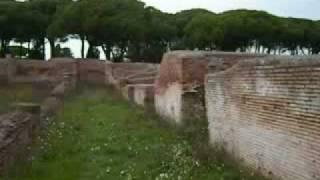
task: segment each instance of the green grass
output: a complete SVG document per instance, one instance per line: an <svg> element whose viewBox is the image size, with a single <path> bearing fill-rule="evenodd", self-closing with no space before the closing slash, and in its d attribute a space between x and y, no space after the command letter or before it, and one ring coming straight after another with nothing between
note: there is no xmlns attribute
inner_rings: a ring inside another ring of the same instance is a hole
<svg viewBox="0 0 320 180"><path fill-rule="evenodd" d="M146 115L144 110L131 105L113 92L104 88L88 89L84 89L68 98L63 107L44 135L38 138L37 144L32 148L33 154L29 161L25 163L20 163L13 168L7 178L11 180L89 180L97 179L110 180L124 179L127 180L133 179L140 180L157 179L186 180L190 179L201 180L230 180L257 179L257 177L247 176L237 168L223 164L219 161L209 160L205 161L199 160L193 155L193 144L187 136L178 132L169 126L159 122L154 116Z"/></svg>
<svg viewBox="0 0 320 180"><path fill-rule="evenodd" d="M23 102L21 101L27 102L32 101L33 94L32 91L32 87L31 85L21 84L19 85L1 85L0 88L0 114L7 112L9 110L11 103L18 102Z"/></svg>

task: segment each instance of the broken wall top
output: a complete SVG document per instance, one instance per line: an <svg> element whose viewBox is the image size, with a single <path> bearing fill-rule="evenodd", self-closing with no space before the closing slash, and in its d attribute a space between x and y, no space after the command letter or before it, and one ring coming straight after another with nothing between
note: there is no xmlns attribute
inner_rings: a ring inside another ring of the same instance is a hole
<svg viewBox="0 0 320 180"><path fill-rule="evenodd" d="M157 78L156 83L156 93L163 93L167 87L171 84L175 83L182 84L186 90L195 86L204 84L205 76L209 71L212 72L223 71L231 67L235 64L240 60L253 58L258 57L262 57L266 55L255 54L235 53L230 52L200 51L174 51L166 54L164 56L160 66L160 71Z"/></svg>

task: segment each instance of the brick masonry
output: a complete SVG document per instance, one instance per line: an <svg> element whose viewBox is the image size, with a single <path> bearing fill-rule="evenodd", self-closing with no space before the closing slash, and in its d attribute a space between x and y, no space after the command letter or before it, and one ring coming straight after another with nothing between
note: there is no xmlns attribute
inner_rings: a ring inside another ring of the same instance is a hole
<svg viewBox="0 0 320 180"><path fill-rule="evenodd" d="M206 95L207 113L209 125L209 133L210 143L214 146L220 146L236 158L253 168L257 169L267 176L290 180L320 180L320 79L320 57L314 57L297 58L287 57L266 57L257 59L240 61L231 68L221 72L212 72L208 74L206 85Z"/></svg>
<svg viewBox="0 0 320 180"><path fill-rule="evenodd" d="M181 125L186 124L193 124L196 120L205 121L204 88L205 76L208 72L209 65L213 71L220 71L229 67L236 63L240 60L243 59L256 57L261 55L256 55L232 53L212 52L206 52L198 51L200 52L188 51L176 51L165 54L160 66L160 70L155 83L155 108L158 113L165 118L173 120L176 123ZM189 113L191 112L198 112L196 113Z"/></svg>
<svg viewBox="0 0 320 180"><path fill-rule="evenodd" d="M2 59L0 59L0 83L6 83L8 80L8 60Z"/></svg>
<svg viewBox="0 0 320 180"><path fill-rule="evenodd" d="M19 156L23 156L23 152L27 151L27 147L32 141L32 137L36 131L35 126L39 121L39 116L30 114L30 113L18 111L14 111L4 115L0 116L0 174L1 174L10 167L11 164L17 160Z"/></svg>

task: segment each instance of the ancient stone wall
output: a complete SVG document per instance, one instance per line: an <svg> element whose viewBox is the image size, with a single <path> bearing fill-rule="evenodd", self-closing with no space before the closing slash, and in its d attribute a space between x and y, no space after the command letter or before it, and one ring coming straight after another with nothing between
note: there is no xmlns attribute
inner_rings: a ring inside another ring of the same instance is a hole
<svg viewBox="0 0 320 180"><path fill-rule="evenodd" d="M14 111L7 114L0 116L0 174L4 173L11 165L13 163L21 156L27 151L27 147L31 144L33 136L38 126L39 122L39 112L32 114L28 112L18 111Z"/></svg>
<svg viewBox="0 0 320 180"><path fill-rule="evenodd" d="M157 112L164 117L172 120L179 124L189 123L189 121L201 120L205 121L204 88L205 75L207 74L209 65L212 70L220 71L229 67L238 62L240 59L251 58L261 55L255 55L231 53L211 52L176 51L175 52L167 53L163 58L158 76L155 83L155 107ZM189 113L195 111L198 113Z"/></svg>
<svg viewBox="0 0 320 180"><path fill-rule="evenodd" d="M8 81L8 60L4 59L0 59L0 83L4 83Z"/></svg>
<svg viewBox="0 0 320 180"><path fill-rule="evenodd" d="M104 84L107 82L106 71L106 65L110 63L109 61L93 60L89 60L85 59L87 60L79 60L79 65L78 69L79 73L79 80L82 81L97 84Z"/></svg>
<svg viewBox="0 0 320 180"><path fill-rule="evenodd" d="M146 106L151 106L151 108L153 107L154 99L154 85L152 84L130 84L132 85L127 85L127 86L124 90L124 96L129 100L137 104L138 105L148 107Z"/></svg>
<svg viewBox="0 0 320 180"><path fill-rule="evenodd" d="M115 63L111 64L107 64L106 70L107 82L112 85L120 89L124 87L128 84L153 84L157 73L159 68L158 64L136 63Z"/></svg>
<svg viewBox="0 0 320 180"><path fill-rule="evenodd" d="M35 60L15 60L11 59L9 63L12 66L14 66L14 71L12 71L12 73L9 77L9 81L13 83L23 83L44 82L55 82L56 80L56 72L54 63L50 62Z"/></svg>
<svg viewBox="0 0 320 180"><path fill-rule="evenodd" d="M225 149L229 154L242 161L246 164L268 176L289 180L316 180L320 179L320 63L320 57L298 57L294 58L290 57L267 57L249 60L244 60L239 62L231 68L221 72L213 72L208 75L206 86L206 95L207 113L209 125L209 133L210 143L215 147L219 146Z"/></svg>

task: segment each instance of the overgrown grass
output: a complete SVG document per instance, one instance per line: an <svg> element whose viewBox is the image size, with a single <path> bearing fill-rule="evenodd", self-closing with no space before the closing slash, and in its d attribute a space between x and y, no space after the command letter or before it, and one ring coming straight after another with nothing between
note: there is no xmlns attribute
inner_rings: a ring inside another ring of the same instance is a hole
<svg viewBox="0 0 320 180"><path fill-rule="evenodd" d="M33 90L31 85L23 84L19 84L21 85L1 85L0 88L0 114L7 112L10 107L10 104L14 102L18 102L23 101L25 102L32 101L33 95Z"/></svg>
<svg viewBox="0 0 320 180"><path fill-rule="evenodd" d="M257 179L257 177L243 173L240 169L225 164L211 158L204 160L193 155L194 148L191 139L187 136L178 132L169 126L159 122L155 116L146 116L144 110L131 105L111 91L104 88L87 89L85 88L67 99L64 106L58 114L55 120L51 124L46 135L39 137L39 143L33 147L33 154L29 161L25 163L20 163L13 168L7 178L11 180L83 180L102 179L106 180L127 179L135 179L139 180L158 179L186 180L190 179L201 180L230 180Z"/></svg>

